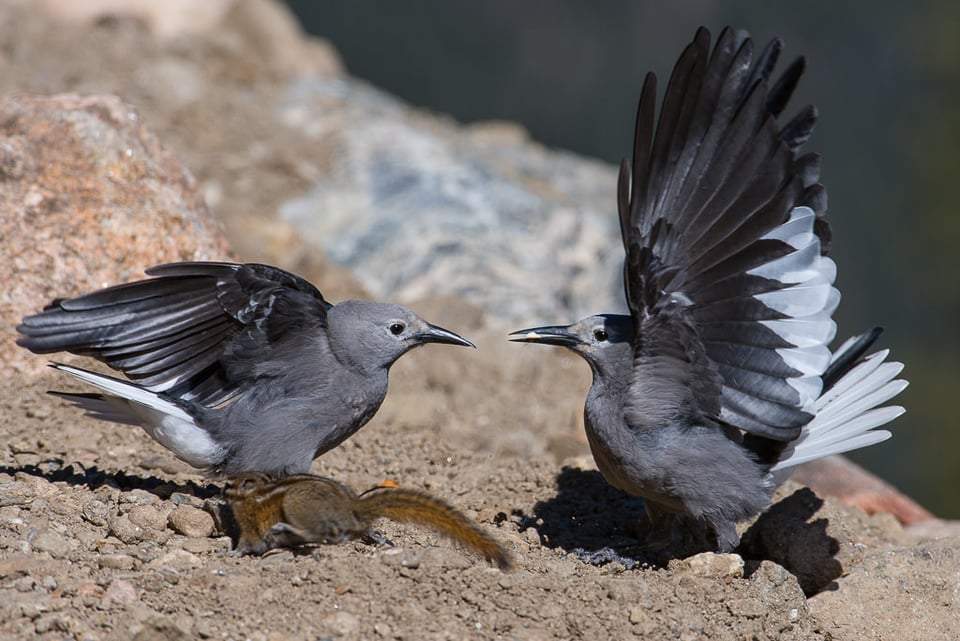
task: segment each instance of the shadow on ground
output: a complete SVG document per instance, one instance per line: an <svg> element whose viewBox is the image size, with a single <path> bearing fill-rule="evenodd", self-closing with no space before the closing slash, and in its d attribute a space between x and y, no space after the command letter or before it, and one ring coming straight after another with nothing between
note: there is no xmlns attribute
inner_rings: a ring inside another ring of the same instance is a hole
<svg viewBox="0 0 960 641"><path fill-rule="evenodd" d="M829 534L830 520L823 517L824 500L808 488L802 487L768 508L742 536L739 551L744 558L774 561L795 575L805 594L809 596L830 588L833 583L843 572L843 565L837 557L841 550L838 540Z"/></svg>
<svg viewBox="0 0 960 641"><path fill-rule="evenodd" d="M598 471L586 471L564 466L556 479L557 493L554 497L535 503L531 514L519 512L521 529L534 528L545 546L560 549L586 562L596 565L618 562L629 568L645 565L658 566L665 564L662 551L650 550L645 541L648 523L645 514L643 500L629 495L609 485Z"/></svg>
<svg viewBox="0 0 960 641"><path fill-rule="evenodd" d="M565 466L556 478L557 493L554 497L535 503L531 514L518 512L521 530L534 528L545 546L561 549L587 563L595 565L617 562L629 569L636 567L666 567L671 560L686 558L700 552L716 549L704 523L685 517L677 517L669 529L658 534L646 517L643 499L629 495L609 485L598 471L585 471ZM762 560L772 560L797 575L805 592L810 595L824 589L842 572L841 563L835 558L839 550L839 543L827 533L828 521L819 515L824 502L806 487L772 505L745 533L737 552L745 558L748 578Z"/></svg>
<svg viewBox="0 0 960 641"><path fill-rule="evenodd" d="M178 483L154 476L141 476L120 471L106 471L94 466L86 468L76 462L65 466L62 458L50 458L35 464L19 465L0 465L0 473L12 475L19 473L42 478L50 482L65 483L72 486L84 486L93 491L104 486L111 487L124 491L139 489L152 493L162 499L168 499L175 493L187 494L202 499L212 498L220 494L220 488L212 484L198 484L192 481L185 483Z"/></svg>

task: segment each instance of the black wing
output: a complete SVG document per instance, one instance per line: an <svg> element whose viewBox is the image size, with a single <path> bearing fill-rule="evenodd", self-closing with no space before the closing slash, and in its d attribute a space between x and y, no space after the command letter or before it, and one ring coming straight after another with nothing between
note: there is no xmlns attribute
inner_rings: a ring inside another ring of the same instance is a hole
<svg viewBox="0 0 960 641"><path fill-rule="evenodd" d="M281 269L265 265L206 262L182 262L153 267L145 272L154 278L110 287L74 298L54 301L41 313L23 318L17 343L36 353L68 352L96 358L153 391L164 391L175 397L211 406L224 402L243 389L256 372L246 368L231 367L232 361L243 359L244 353L257 349L261 360L269 360L271 347L291 333L325 329L328 304L317 289L308 282Z"/></svg>
<svg viewBox="0 0 960 641"><path fill-rule="evenodd" d="M692 415L717 419L754 434L780 440L794 439L810 417L830 355L826 346L836 330L830 316L840 298L833 283L834 263L825 257L830 230L823 218L827 197L819 181L819 157L796 153L812 132L818 114L809 106L780 129L776 119L787 103L803 70L803 59L797 59L771 87L768 82L783 44L775 39L753 63L752 42L743 31L723 30L711 55L709 31L701 28L676 64L665 93L658 123L654 126L656 78L648 73L639 102L632 163L622 162L618 194L621 230L626 251L625 290L635 329L635 411L647 410L641 398L650 391L650 378L666 373L688 389L679 402Z"/></svg>

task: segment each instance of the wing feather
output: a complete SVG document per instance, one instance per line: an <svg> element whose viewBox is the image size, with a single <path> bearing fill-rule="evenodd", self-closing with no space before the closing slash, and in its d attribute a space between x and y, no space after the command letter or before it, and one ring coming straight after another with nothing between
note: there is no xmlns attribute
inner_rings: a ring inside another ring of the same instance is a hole
<svg viewBox="0 0 960 641"><path fill-rule="evenodd" d="M826 194L819 182L819 156L796 153L812 132L818 115L814 107L806 107L784 125L777 123L804 71L803 59L796 60L772 85L770 79L784 44L773 40L754 60L753 44L745 32L724 29L711 52L709 31L701 29L679 58L665 90L659 118L654 122L655 78L646 78L638 112L632 161L622 163L618 195L621 229L627 254L624 269L627 298L635 329L633 388L636 396L651 390L649 378L657 375L655 363L673 379L673 386L690 385L690 395L676 394L678 412L689 412L690 418L721 421L755 435L782 441L794 439L811 417L831 355L826 346L836 332L831 316L840 296L833 287L835 267L824 255L830 232L825 220Z"/></svg>
<svg viewBox="0 0 960 641"><path fill-rule="evenodd" d="M328 304L313 285L290 273L267 265L206 262L185 262L156 266L146 271L153 278L111 287L70 299L55 301L39 314L23 318L17 343L37 353L68 352L94 357L151 390L208 405L223 403L245 387L254 373L236 363L240 345L256 345L261 358L269 359L269 350L291 332L325 328Z"/></svg>

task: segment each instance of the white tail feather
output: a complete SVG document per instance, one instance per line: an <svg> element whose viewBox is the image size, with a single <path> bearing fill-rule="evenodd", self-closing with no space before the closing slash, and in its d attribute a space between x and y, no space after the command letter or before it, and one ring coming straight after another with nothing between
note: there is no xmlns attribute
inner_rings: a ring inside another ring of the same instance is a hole
<svg viewBox="0 0 960 641"><path fill-rule="evenodd" d="M785 449L780 460L772 469L778 482L784 480L791 469L802 463L881 442L892 436L888 431L874 429L891 421L903 413L904 409L898 406L877 407L899 394L907 385L907 381L895 378L904 368L900 362L883 362L889 352L884 350L869 356L846 373L833 387L822 394L816 403L817 415L804 428L799 438ZM836 353L842 353L842 347Z"/></svg>
<svg viewBox="0 0 960 641"><path fill-rule="evenodd" d="M224 452L222 447L213 440L210 434L197 425L193 417L182 407L171 400L138 385L109 376L58 363L51 363L52 367L69 374L105 392L101 399L62 393L57 394L87 410L93 417L133 425L139 425L155 440L192 466L203 468L213 466L222 459Z"/></svg>
<svg viewBox="0 0 960 641"><path fill-rule="evenodd" d="M100 420L135 426L140 426L140 422L127 411L119 409L104 396L100 395L95 397L53 391L49 393L59 397L82 409L87 416Z"/></svg>
<svg viewBox="0 0 960 641"><path fill-rule="evenodd" d="M801 464L836 454L840 454L872 445L885 441L892 436L891 432L884 430L869 430L832 447L824 447L814 452L810 451L803 455L791 457L788 467L781 467L779 464L773 469L778 479L782 473L788 473Z"/></svg>
<svg viewBox="0 0 960 641"><path fill-rule="evenodd" d="M162 398L156 393L132 383L109 376L58 363L52 363L51 367L67 373L114 396L157 410L165 414L188 420L192 420L189 414L178 405Z"/></svg>
<svg viewBox="0 0 960 641"><path fill-rule="evenodd" d="M897 362L885 363L884 359L889 355L889 350L883 350L869 356L849 371L830 389L818 399L818 409L824 407L842 397L850 399L855 397L847 397L847 392L854 387L860 385L866 379L877 372L882 366L886 365L886 380L891 380L902 370L903 365Z"/></svg>
<svg viewBox="0 0 960 641"><path fill-rule="evenodd" d="M889 382L878 390L855 399L847 397L837 399L837 407L830 406L818 412L817 416L811 423L811 430L815 429L818 434L825 434L840 429L846 429L844 425L866 411L878 406L894 397L908 385L903 379ZM871 382L867 378L864 382ZM869 389L865 387L861 389Z"/></svg>

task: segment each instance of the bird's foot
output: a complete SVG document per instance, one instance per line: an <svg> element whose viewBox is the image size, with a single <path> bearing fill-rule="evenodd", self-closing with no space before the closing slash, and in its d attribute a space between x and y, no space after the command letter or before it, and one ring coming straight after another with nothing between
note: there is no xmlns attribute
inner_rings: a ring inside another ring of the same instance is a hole
<svg viewBox="0 0 960 641"><path fill-rule="evenodd" d="M635 546L611 546L602 548L595 550L590 550L583 548L575 548L569 551L576 558L585 563L596 566L601 566L613 563L618 563L622 565L627 569L634 569L646 563L629 552L623 553L628 548L632 549Z"/></svg>
<svg viewBox="0 0 960 641"><path fill-rule="evenodd" d="M361 539L365 544L378 546L395 547L395 544L387 537L378 531L370 530L363 535Z"/></svg>

